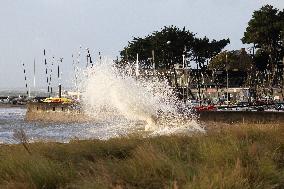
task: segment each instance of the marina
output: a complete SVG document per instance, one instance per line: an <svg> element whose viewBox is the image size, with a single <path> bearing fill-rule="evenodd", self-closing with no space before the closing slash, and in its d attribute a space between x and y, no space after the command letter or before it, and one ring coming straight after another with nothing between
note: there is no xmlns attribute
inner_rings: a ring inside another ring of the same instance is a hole
<svg viewBox="0 0 284 189"><path fill-rule="evenodd" d="M4 1L0 5L0 53L0 189L90 189L94 188L105 189L240 189L284 189L284 17L284 1L242 1L210 0L196 1L174 0L140 1L126 0L92 1L48 0Z"/></svg>

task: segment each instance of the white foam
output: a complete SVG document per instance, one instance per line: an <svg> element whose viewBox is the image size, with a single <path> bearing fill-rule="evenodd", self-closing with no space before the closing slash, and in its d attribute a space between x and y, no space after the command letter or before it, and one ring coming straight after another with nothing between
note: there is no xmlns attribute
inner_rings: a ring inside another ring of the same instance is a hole
<svg viewBox="0 0 284 189"><path fill-rule="evenodd" d="M85 112L96 119L101 120L107 119L115 121L117 117L124 118L120 120L132 121L132 125L127 126L131 128L137 128L137 124L135 122L144 122L145 130L150 131L153 133L167 134L172 134L176 132L203 131L203 130L197 123L191 113L190 108L186 106L183 102L179 101L173 91L168 84L167 80L156 76L136 78L132 73L135 73L135 65L128 64L123 69L116 66L114 62L106 58L100 63L96 63L93 67L82 71L81 78L80 88L83 97L82 102L83 103ZM117 122L117 127L127 124Z"/></svg>

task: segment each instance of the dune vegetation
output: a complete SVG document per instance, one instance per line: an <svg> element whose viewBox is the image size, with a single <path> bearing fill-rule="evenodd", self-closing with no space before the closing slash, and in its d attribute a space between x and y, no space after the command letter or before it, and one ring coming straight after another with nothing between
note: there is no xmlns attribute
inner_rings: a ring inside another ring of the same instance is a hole
<svg viewBox="0 0 284 189"><path fill-rule="evenodd" d="M139 136L133 136L111 139L106 141L94 140L81 141L75 140L68 143L27 143L22 140L22 144L12 145L0 145L0 188L129 188L159 188L171 189L196 188L284 188L284 125L211 125L204 134L198 133L191 136L161 136L146 138Z"/></svg>

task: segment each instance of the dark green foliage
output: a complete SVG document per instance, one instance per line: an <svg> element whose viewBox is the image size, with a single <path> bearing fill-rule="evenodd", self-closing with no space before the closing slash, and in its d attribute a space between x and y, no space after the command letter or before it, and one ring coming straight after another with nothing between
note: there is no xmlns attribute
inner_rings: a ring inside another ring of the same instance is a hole
<svg viewBox="0 0 284 189"><path fill-rule="evenodd" d="M153 61L152 56L154 51L154 56L156 67L161 68L171 68L174 64L178 63L182 63L182 55L186 55L187 58L191 60L195 60L202 66L206 60L217 54L229 43L229 39L225 39L218 41L214 40L210 41L207 37L201 38L196 38L194 34L184 28L182 30L174 26L165 27L160 31L156 31L149 35L144 38L134 38L121 52L122 62L129 61L135 61L137 53L139 54L139 61L144 63L145 67L150 67Z"/></svg>
<svg viewBox="0 0 284 189"><path fill-rule="evenodd" d="M219 41L213 40L210 42L208 38L206 37L202 38L196 38L192 47L192 48L194 59L199 65L202 69L204 67L204 63L209 59L218 54L226 45L230 43L229 39L224 39Z"/></svg>
<svg viewBox="0 0 284 189"><path fill-rule="evenodd" d="M251 56L247 54L245 50L243 49L241 50L237 50L225 52L222 52L212 58L209 63L208 68L212 70L214 69L219 70L227 70L225 69L232 70L245 71L249 71L250 69L253 65L253 60Z"/></svg>
<svg viewBox="0 0 284 189"><path fill-rule="evenodd" d="M262 71L266 70L268 65L267 64L269 61L269 54L265 51L264 51L261 49L259 49L256 53L255 58L254 56L254 61L256 66L258 69L258 70Z"/></svg>
<svg viewBox="0 0 284 189"><path fill-rule="evenodd" d="M258 48L266 52L270 57L269 64L269 69L272 70L274 64L278 61L282 60L284 53L283 39L284 37L284 9L280 11L272 6L270 5L264 5L261 9L254 12L252 17L248 24L246 30L242 39L243 43L251 44L252 43Z"/></svg>

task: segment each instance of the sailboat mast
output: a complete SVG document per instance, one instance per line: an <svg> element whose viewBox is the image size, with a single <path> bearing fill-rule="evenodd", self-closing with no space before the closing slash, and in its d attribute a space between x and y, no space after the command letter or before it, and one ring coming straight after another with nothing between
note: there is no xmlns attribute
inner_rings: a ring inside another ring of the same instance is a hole
<svg viewBox="0 0 284 189"><path fill-rule="evenodd" d="M28 96L29 94L28 86L27 82L27 78L25 66L24 61L22 65L23 67L24 77L25 81L26 93Z"/></svg>
<svg viewBox="0 0 284 189"><path fill-rule="evenodd" d="M36 69L35 60L34 58L33 72L34 79L33 77L34 81L33 79L34 90L35 89L36 85Z"/></svg>
<svg viewBox="0 0 284 189"><path fill-rule="evenodd" d="M49 87L49 82L48 71L48 67L46 57L46 51L44 48L44 57L45 71L46 75L47 89L48 94L50 92Z"/></svg>

